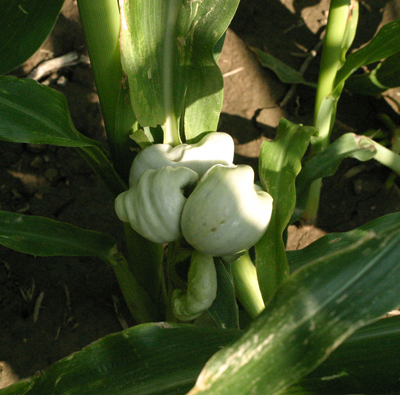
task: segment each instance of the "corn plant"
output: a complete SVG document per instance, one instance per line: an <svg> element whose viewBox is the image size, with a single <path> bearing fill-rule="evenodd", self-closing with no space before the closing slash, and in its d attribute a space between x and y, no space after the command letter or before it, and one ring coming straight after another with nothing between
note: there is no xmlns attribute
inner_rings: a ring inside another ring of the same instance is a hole
<svg viewBox="0 0 400 395"><path fill-rule="evenodd" d="M316 96L314 119L314 126L318 129L319 133L317 137L313 137L311 141L311 157L326 150L330 143L330 139L336 117L336 107L346 81L359 67L380 61L385 58L397 58L399 51L396 35L391 36L389 32L398 22L384 26L376 38L364 48L350 54L346 62L346 55L353 42L358 22L359 4L358 0L342 1L332 1L325 37ZM396 173L400 174L400 162L397 154L370 139L364 140L360 144L370 144L372 149L375 153L374 158L383 164L393 169ZM321 186L321 179L316 179L311 186L308 205L304 214L306 220L314 222L317 216L319 197ZM382 84L376 77L375 81L382 91L389 89L389 86L398 86L396 77L382 78ZM377 73L373 72L368 76L371 77ZM383 83L389 85L384 87Z"/></svg>
<svg viewBox="0 0 400 395"><path fill-rule="evenodd" d="M345 81L357 68L400 52L398 20L383 28L368 46L343 59L354 35L356 2L348 0L332 0L329 24L337 18L343 26L336 41L327 33L317 97L315 126L302 126L282 118L275 139L262 145L259 160L260 185L254 183L254 172L249 166L233 164L233 142L230 136L216 131L223 98L223 79L216 62L223 44L224 34L236 10L239 0L143 0L78 0L78 4L107 133L109 152L99 143L79 133L73 125L63 95L32 80L5 76L0 78L0 139L20 143L43 143L75 148L86 160L114 197L116 214L124 224L127 252L111 236L45 218L0 211L0 243L9 248L36 256L96 256L113 268L126 302L138 325L105 337L53 365L42 373L0 390L0 394L273 394L298 392L311 393L384 393L399 390L400 318L380 318L400 305L397 289L400 278L400 213L386 215L350 232L330 234L299 251L285 252L284 233L288 225L304 213L312 182L333 173L343 158L350 155L361 160L377 159L383 150L367 137L346 134L331 145L327 144L336 105ZM2 40L0 46L0 72L5 75L26 60L50 32L63 0L50 0L44 8L40 0L22 3L11 0L2 16ZM208 313L213 323L202 327L195 323ZM302 168L302 160L311 142L312 156ZM397 166L398 157L384 153L391 166ZM8 56L17 43L21 49L15 56ZM177 267L188 269L183 279Z"/></svg>

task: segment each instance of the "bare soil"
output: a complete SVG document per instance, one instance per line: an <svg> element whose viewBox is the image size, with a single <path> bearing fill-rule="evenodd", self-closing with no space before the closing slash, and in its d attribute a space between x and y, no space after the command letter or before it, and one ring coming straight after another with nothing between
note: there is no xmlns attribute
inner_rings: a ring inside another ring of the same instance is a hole
<svg viewBox="0 0 400 395"><path fill-rule="evenodd" d="M2 380L12 382L15 378L10 371L21 377L29 376L103 336L122 329L120 315L130 324L134 324L124 303L111 269L94 258L44 258L28 256L0 247L0 362L0 389ZM311 125L315 91L301 85L296 88L286 106L279 106L291 87L281 83L272 72L261 67L249 47L254 47L267 51L298 70L318 44L327 19L329 0L242 0L228 33L219 62L225 81L225 99L219 130L231 133L236 143L236 163L247 163L257 169L257 158L262 140L273 139L280 117ZM0 209L52 218L110 234L118 240L122 240L122 228L114 213L112 199L88 166L74 150L60 147L24 145L0 142ZM347 231L382 215L400 210L399 177L393 179L390 171L374 162L362 164L353 160L345 160L336 175L324 180L317 228L299 225L291 228L288 249L302 248L326 232ZM90 65L81 63L52 72L41 81L66 94L75 126L83 134L106 143L103 125ZM389 116L396 125L400 124L399 116L385 99L344 94L338 110L338 120L335 136L350 131L361 134L371 129L385 130L381 114ZM67 0L53 33L38 52L16 73L25 77L39 62L76 50L85 53L85 44L75 1ZM400 0L360 0L360 25L354 47L358 47L370 40L381 24L399 18ZM320 52L316 52L305 74L307 80L316 82ZM43 299L38 314L33 314L39 297ZM388 93L398 99L398 89Z"/></svg>

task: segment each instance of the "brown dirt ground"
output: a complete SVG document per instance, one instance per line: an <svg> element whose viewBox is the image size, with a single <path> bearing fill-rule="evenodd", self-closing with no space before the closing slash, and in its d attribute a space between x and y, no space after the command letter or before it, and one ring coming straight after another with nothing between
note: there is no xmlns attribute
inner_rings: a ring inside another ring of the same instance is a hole
<svg viewBox="0 0 400 395"><path fill-rule="evenodd" d="M9 376L8 365L21 377L29 376L97 339L122 328L115 310L113 295L119 302L119 313L132 325L112 271L94 258L35 258L0 247L0 360L9 363L0 365L0 380ZM311 124L314 95L313 89L298 86L286 107L279 106L289 88L280 82L273 73L261 67L247 46L253 46L269 52L285 62L298 69L319 41L327 16L329 0L242 0L227 36L219 63L225 78L225 101L219 129L231 133L236 142L236 163L248 163L255 167L260 146L263 140L273 137L280 117L284 116L294 121ZM22 145L0 142L0 209L44 216L104 232L121 239L122 229L114 214L112 200L90 169L74 150L58 147ZM336 175L324 181L317 227L292 227L289 240L291 249L302 247L325 232L346 231L384 214L400 210L399 177L389 187L385 186L391 172L372 161L362 165L352 160L346 160ZM90 66L81 63L54 72L42 81L66 94L74 122L78 130L90 137L105 142L103 126ZM75 1L67 0L54 31L44 45L17 73L22 77L44 59L60 56L73 50L85 51L85 45ZM387 113L398 126L400 118L383 99L358 97L345 94L339 106L337 134L352 130L360 134L369 129L385 129L377 114ZM361 0L360 28L354 45L358 47L370 39L381 24L399 18L400 0ZM309 81L316 81L319 52L304 75ZM35 302L43 292L43 301L36 323L33 318ZM395 97L400 93L394 90L389 93Z"/></svg>

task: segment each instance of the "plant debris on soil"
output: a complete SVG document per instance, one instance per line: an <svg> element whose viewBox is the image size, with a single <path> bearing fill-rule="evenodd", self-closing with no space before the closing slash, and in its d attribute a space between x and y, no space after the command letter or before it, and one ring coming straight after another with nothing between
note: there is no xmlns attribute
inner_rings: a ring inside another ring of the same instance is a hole
<svg viewBox="0 0 400 395"><path fill-rule="evenodd" d="M30 376L101 337L134 324L125 305L112 270L96 259L88 257L65 257L43 258L20 254L0 246L0 362L0 388L22 377ZM267 2L256 0L243 0L228 32L219 63L225 80L224 103L219 130L230 133L236 141L235 163L251 164L257 172L257 157L263 140L273 138L279 119L283 116L297 123L312 124L315 90L305 86L290 87L280 82L273 72L262 67L249 47L257 48L268 52L296 69L300 69L307 57L313 55L304 76L310 82L317 81L319 53L315 51L326 23L329 0L271 0ZM122 226L115 216L111 197L83 159L71 148L0 142L0 209L21 213L45 216L109 234L122 241ZM382 215L400 210L399 177L394 177L389 170L374 162L361 163L354 160L345 160L336 175L324 180L317 227L293 225L289 233L288 249L302 248L325 233L350 230ZM81 133L106 144L104 129L93 79L75 1L67 0L54 30L39 51L14 74L24 78L41 62L76 51L82 55L76 63L66 67L46 70L39 80L66 95L75 126ZM339 106L336 136L349 131L362 134L368 130L385 130L381 115L386 114L396 125L400 124L399 114L382 98L364 97L344 93ZM358 48L372 38L381 24L399 18L400 4L398 0L366 0L360 2L360 25L354 46ZM398 100L399 90L395 89L387 93ZM285 108L279 105L286 96L288 100Z"/></svg>

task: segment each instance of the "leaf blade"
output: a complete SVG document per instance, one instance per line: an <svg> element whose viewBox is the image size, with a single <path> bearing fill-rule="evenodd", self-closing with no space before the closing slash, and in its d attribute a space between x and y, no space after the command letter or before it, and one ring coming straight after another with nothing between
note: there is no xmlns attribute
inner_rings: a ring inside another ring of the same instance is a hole
<svg viewBox="0 0 400 395"><path fill-rule="evenodd" d="M84 136L77 132L72 123L68 110L68 106L65 97L60 93L54 90L29 79L18 79L14 77L2 77L0 80L0 139L7 141L21 143L25 143L48 144L73 147L93 145L101 147L101 144Z"/></svg>
<svg viewBox="0 0 400 395"><path fill-rule="evenodd" d="M0 244L16 251L37 256L95 256L109 263L111 257L116 251L116 242L113 238L102 233L83 229L73 225L43 217L25 215L4 211L0 211Z"/></svg>
<svg viewBox="0 0 400 395"><path fill-rule="evenodd" d="M240 331L217 331L204 328L197 328L195 333L188 336L185 329L174 324L163 324L166 327L176 328L175 336L167 333L163 340L162 329L162 324L148 324L128 329L120 334L112 335L115 339L103 338L76 353L74 361L67 357L53 365L44 372L44 376L38 375L21 381L0 391L0 395L13 395L21 393L29 395L42 395L41 389L53 387L59 374L66 374L67 378L58 393L65 389L71 394L82 394L85 388L85 394L108 395L111 390L114 395L130 393L140 394L139 389L147 395L173 394L184 395L193 384L206 359L221 347L240 337ZM297 385L288 389L284 394L299 393L298 389L316 393L349 393L365 393L372 389L379 389L376 393L386 393L400 390L400 384L397 378L399 373L398 358L400 351L400 316L376 322L359 330L342 344L327 360ZM160 380L154 372L154 356L158 352L162 360L169 358ZM137 356L137 343L143 349L142 343L148 343L147 357L143 353L139 363ZM343 368L348 370L348 376L337 375ZM103 383L99 388L89 389L95 383ZM129 372L121 371L120 364L125 369L129 366ZM104 375L104 369L96 369L97 366L108 367ZM115 377L114 383L108 381L106 377ZM186 361L181 372L178 364ZM199 353L203 353L203 357L192 359ZM152 361L150 365L146 365L147 358ZM191 359L191 368L186 362ZM188 350L188 340L192 341ZM167 352L166 347L174 349ZM121 350L120 355L114 350ZM156 326L156 334L152 332ZM369 372L365 378L365 370ZM148 377L147 383L143 375ZM120 383L118 389L115 382ZM380 358L381 352L385 358ZM75 360L81 358L79 363Z"/></svg>
<svg viewBox="0 0 400 395"><path fill-rule="evenodd" d="M259 167L260 179L264 188L274 198L272 216L267 231L255 247L256 251L256 264L261 293L265 302L269 301L280 284L289 274L282 234L288 223L295 206L295 179L301 168L301 159L304 154L311 136L315 132L314 128L301 126L282 119L279 125L276 139L270 142L264 142L261 150Z"/></svg>
<svg viewBox="0 0 400 395"><path fill-rule="evenodd" d="M400 32L400 20L396 20L383 26L372 40L364 47L350 54L347 58L343 66L338 71L335 81L335 86L338 87L342 84L360 67L376 62L393 55L398 52L400 52L400 43L398 39Z"/></svg>
<svg viewBox="0 0 400 395"><path fill-rule="evenodd" d="M48 87L41 85L35 81L27 79L18 79L14 77L0 77L0 140L20 143L47 144L77 148L103 182L115 196L126 189L124 183L114 169L104 152L102 144L79 133L75 128L69 113L66 98L60 93Z"/></svg>
<svg viewBox="0 0 400 395"><path fill-rule="evenodd" d="M193 142L200 133L216 130L220 112L222 107L222 96L223 82L222 75L216 63L213 52L214 48L226 30L238 5L238 0L226 2L207 0L200 2L188 2L179 5L176 18L168 18L168 2L150 1L133 1L124 0L121 16L121 43L122 63L129 80L131 102L137 118L141 126L151 126L164 125L166 121L165 97L172 97L174 115L177 120L184 117L179 123L184 126L187 143ZM169 44L171 49L167 52L163 50ZM172 35L165 33L172 31ZM173 20L175 25L171 26Z"/></svg>
<svg viewBox="0 0 400 395"><path fill-rule="evenodd" d="M214 328L201 328L190 325L181 325L161 323L140 325L116 334L110 335L88 346L81 351L55 363L41 375L34 376L23 383L25 388L29 388L26 395L47 394L61 395L66 393L73 394L132 394L138 395L161 394L184 394L189 390L201 368L210 356L220 347L238 336L241 332L228 330L222 331ZM0 393L5 395L9 393L7 388ZM8 389L11 393L13 385Z"/></svg>
<svg viewBox="0 0 400 395"><path fill-rule="evenodd" d="M63 4L63 0L52 0L44 2L40 0L33 0L22 3L18 0L10 0L2 4L2 12L0 16L0 24L2 27L0 31L0 76L15 69L30 57L40 46L44 41L52 29L54 25Z"/></svg>
<svg viewBox="0 0 400 395"><path fill-rule="evenodd" d="M342 160L347 157L355 158L361 161L366 161L371 159L375 156L376 152L374 145L370 143L368 138L364 136L359 136L352 133L346 133L334 141L327 149L311 158L303 167L296 180L296 206L290 221L292 223L298 220L303 214L307 206L308 196L312 182L318 179L334 175Z"/></svg>
<svg viewBox="0 0 400 395"><path fill-rule="evenodd" d="M223 329L239 329L239 313L237 304L233 278L232 275L231 264L222 262L224 261L217 259L216 264L217 277L218 285L217 296L212 305L208 310L208 312L219 327Z"/></svg>
<svg viewBox="0 0 400 395"><path fill-rule="evenodd" d="M278 394L297 382L308 374L326 359L334 349L359 328L377 319L400 304L400 297L397 292L397 284L400 279L400 268L398 264L400 257L400 213L394 213L390 218L391 224L380 231L381 222L366 231L362 231L344 248L326 254L321 258L310 261L280 288L272 301L244 335L232 345L220 351L209 361L199 377L196 386L189 394L226 394L239 393L244 395L252 393Z"/></svg>
<svg viewBox="0 0 400 395"><path fill-rule="evenodd" d="M266 52L262 51L257 48L249 47L254 52L260 63L264 67L269 69L275 73L281 82L289 84L301 84L316 87L316 84L306 81L301 73L281 61L277 58L271 55Z"/></svg>
<svg viewBox="0 0 400 395"><path fill-rule="evenodd" d="M379 393L399 390L400 384L398 379L399 375L399 370L396 364L400 355L400 316L391 318L382 319L357 331L348 339L321 365L301 382L301 388L315 392L334 393Z"/></svg>

